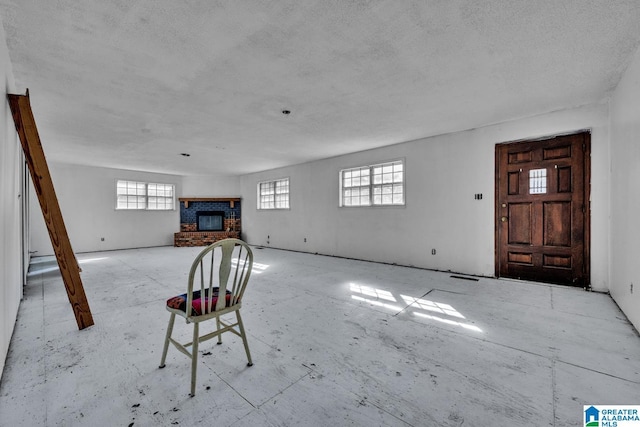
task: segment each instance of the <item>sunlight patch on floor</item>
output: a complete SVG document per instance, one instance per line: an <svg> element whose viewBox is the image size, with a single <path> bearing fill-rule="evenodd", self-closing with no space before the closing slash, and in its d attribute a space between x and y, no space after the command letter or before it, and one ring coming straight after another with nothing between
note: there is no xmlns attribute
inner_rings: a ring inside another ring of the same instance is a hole
<svg viewBox="0 0 640 427"><path fill-rule="evenodd" d="M420 318L427 319L477 332L483 332L480 328L474 325L451 319L467 319L459 311L449 304L429 300L400 294L400 299L406 304L405 307L390 303L396 303L400 301L390 291L369 286L353 283L349 283L349 288L352 293L351 298L356 301L367 303L373 306L380 307L390 310L400 312L406 309L410 313Z"/></svg>
<svg viewBox="0 0 640 427"><path fill-rule="evenodd" d="M418 298L410 297L412 296L401 295L402 299L409 305L413 305L427 311L431 311L442 314L454 317L462 318L464 319L465 317L451 306L451 305Z"/></svg>
<svg viewBox="0 0 640 427"><path fill-rule="evenodd" d="M268 269L269 265L267 264L263 264L254 262L252 268L252 274L261 274L266 270ZM245 264L243 260L238 261L238 260L234 258L234 259L231 261L235 268L235 266L239 261L241 265Z"/></svg>

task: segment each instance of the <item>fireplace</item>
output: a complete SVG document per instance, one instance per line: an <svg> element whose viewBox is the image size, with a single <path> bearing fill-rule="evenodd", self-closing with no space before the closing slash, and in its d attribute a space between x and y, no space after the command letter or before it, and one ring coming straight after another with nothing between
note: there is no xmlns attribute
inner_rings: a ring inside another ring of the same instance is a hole
<svg viewBox="0 0 640 427"><path fill-rule="evenodd" d="M241 238L241 198L214 198L190 197L188 198L180 198L180 231L174 234L174 243L175 247L206 246L226 238Z"/></svg>
<svg viewBox="0 0 640 427"><path fill-rule="evenodd" d="M225 213L221 211L196 211L196 219L197 231L224 231L224 221Z"/></svg>

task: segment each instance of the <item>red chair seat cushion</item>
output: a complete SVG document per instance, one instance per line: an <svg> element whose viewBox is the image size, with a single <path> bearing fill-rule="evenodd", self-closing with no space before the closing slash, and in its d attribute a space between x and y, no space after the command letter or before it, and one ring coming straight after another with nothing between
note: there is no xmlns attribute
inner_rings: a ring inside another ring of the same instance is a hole
<svg viewBox="0 0 640 427"><path fill-rule="evenodd" d="M208 288L205 292L205 300L202 299L200 290L193 292L192 307L192 315L200 315L209 313L208 309L209 295ZM186 312L187 296L186 293L181 295L175 296L167 300L167 307L185 312ZM212 296L211 311L214 311L218 300L219 287L213 288ZM228 289L226 292L226 307L231 306L231 293ZM201 308L203 312L201 312Z"/></svg>

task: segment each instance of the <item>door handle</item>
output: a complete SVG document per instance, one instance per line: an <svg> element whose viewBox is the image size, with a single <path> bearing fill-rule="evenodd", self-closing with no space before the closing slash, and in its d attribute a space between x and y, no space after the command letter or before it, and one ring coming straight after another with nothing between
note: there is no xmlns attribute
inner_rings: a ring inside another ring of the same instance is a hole
<svg viewBox="0 0 640 427"><path fill-rule="evenodd" d="M508 219L508 217L504 216L501 217L501 222L506 222Z"/></svg>

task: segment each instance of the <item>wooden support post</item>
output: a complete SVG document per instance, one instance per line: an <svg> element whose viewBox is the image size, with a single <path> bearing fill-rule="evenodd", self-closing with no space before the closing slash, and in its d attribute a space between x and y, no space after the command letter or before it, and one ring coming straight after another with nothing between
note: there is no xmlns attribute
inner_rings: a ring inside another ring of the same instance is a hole
<svg viewBox="0 0 640 427"><path fill-rule="evenodd" d="M78 327L81 330L93 325L94 323L80 276L80 269L71 246L54 188L31 108L28 90L26 95L16 95L8 94L8 98L15 124L22 146L48 231L71 306L74 312Z"/></svg>

